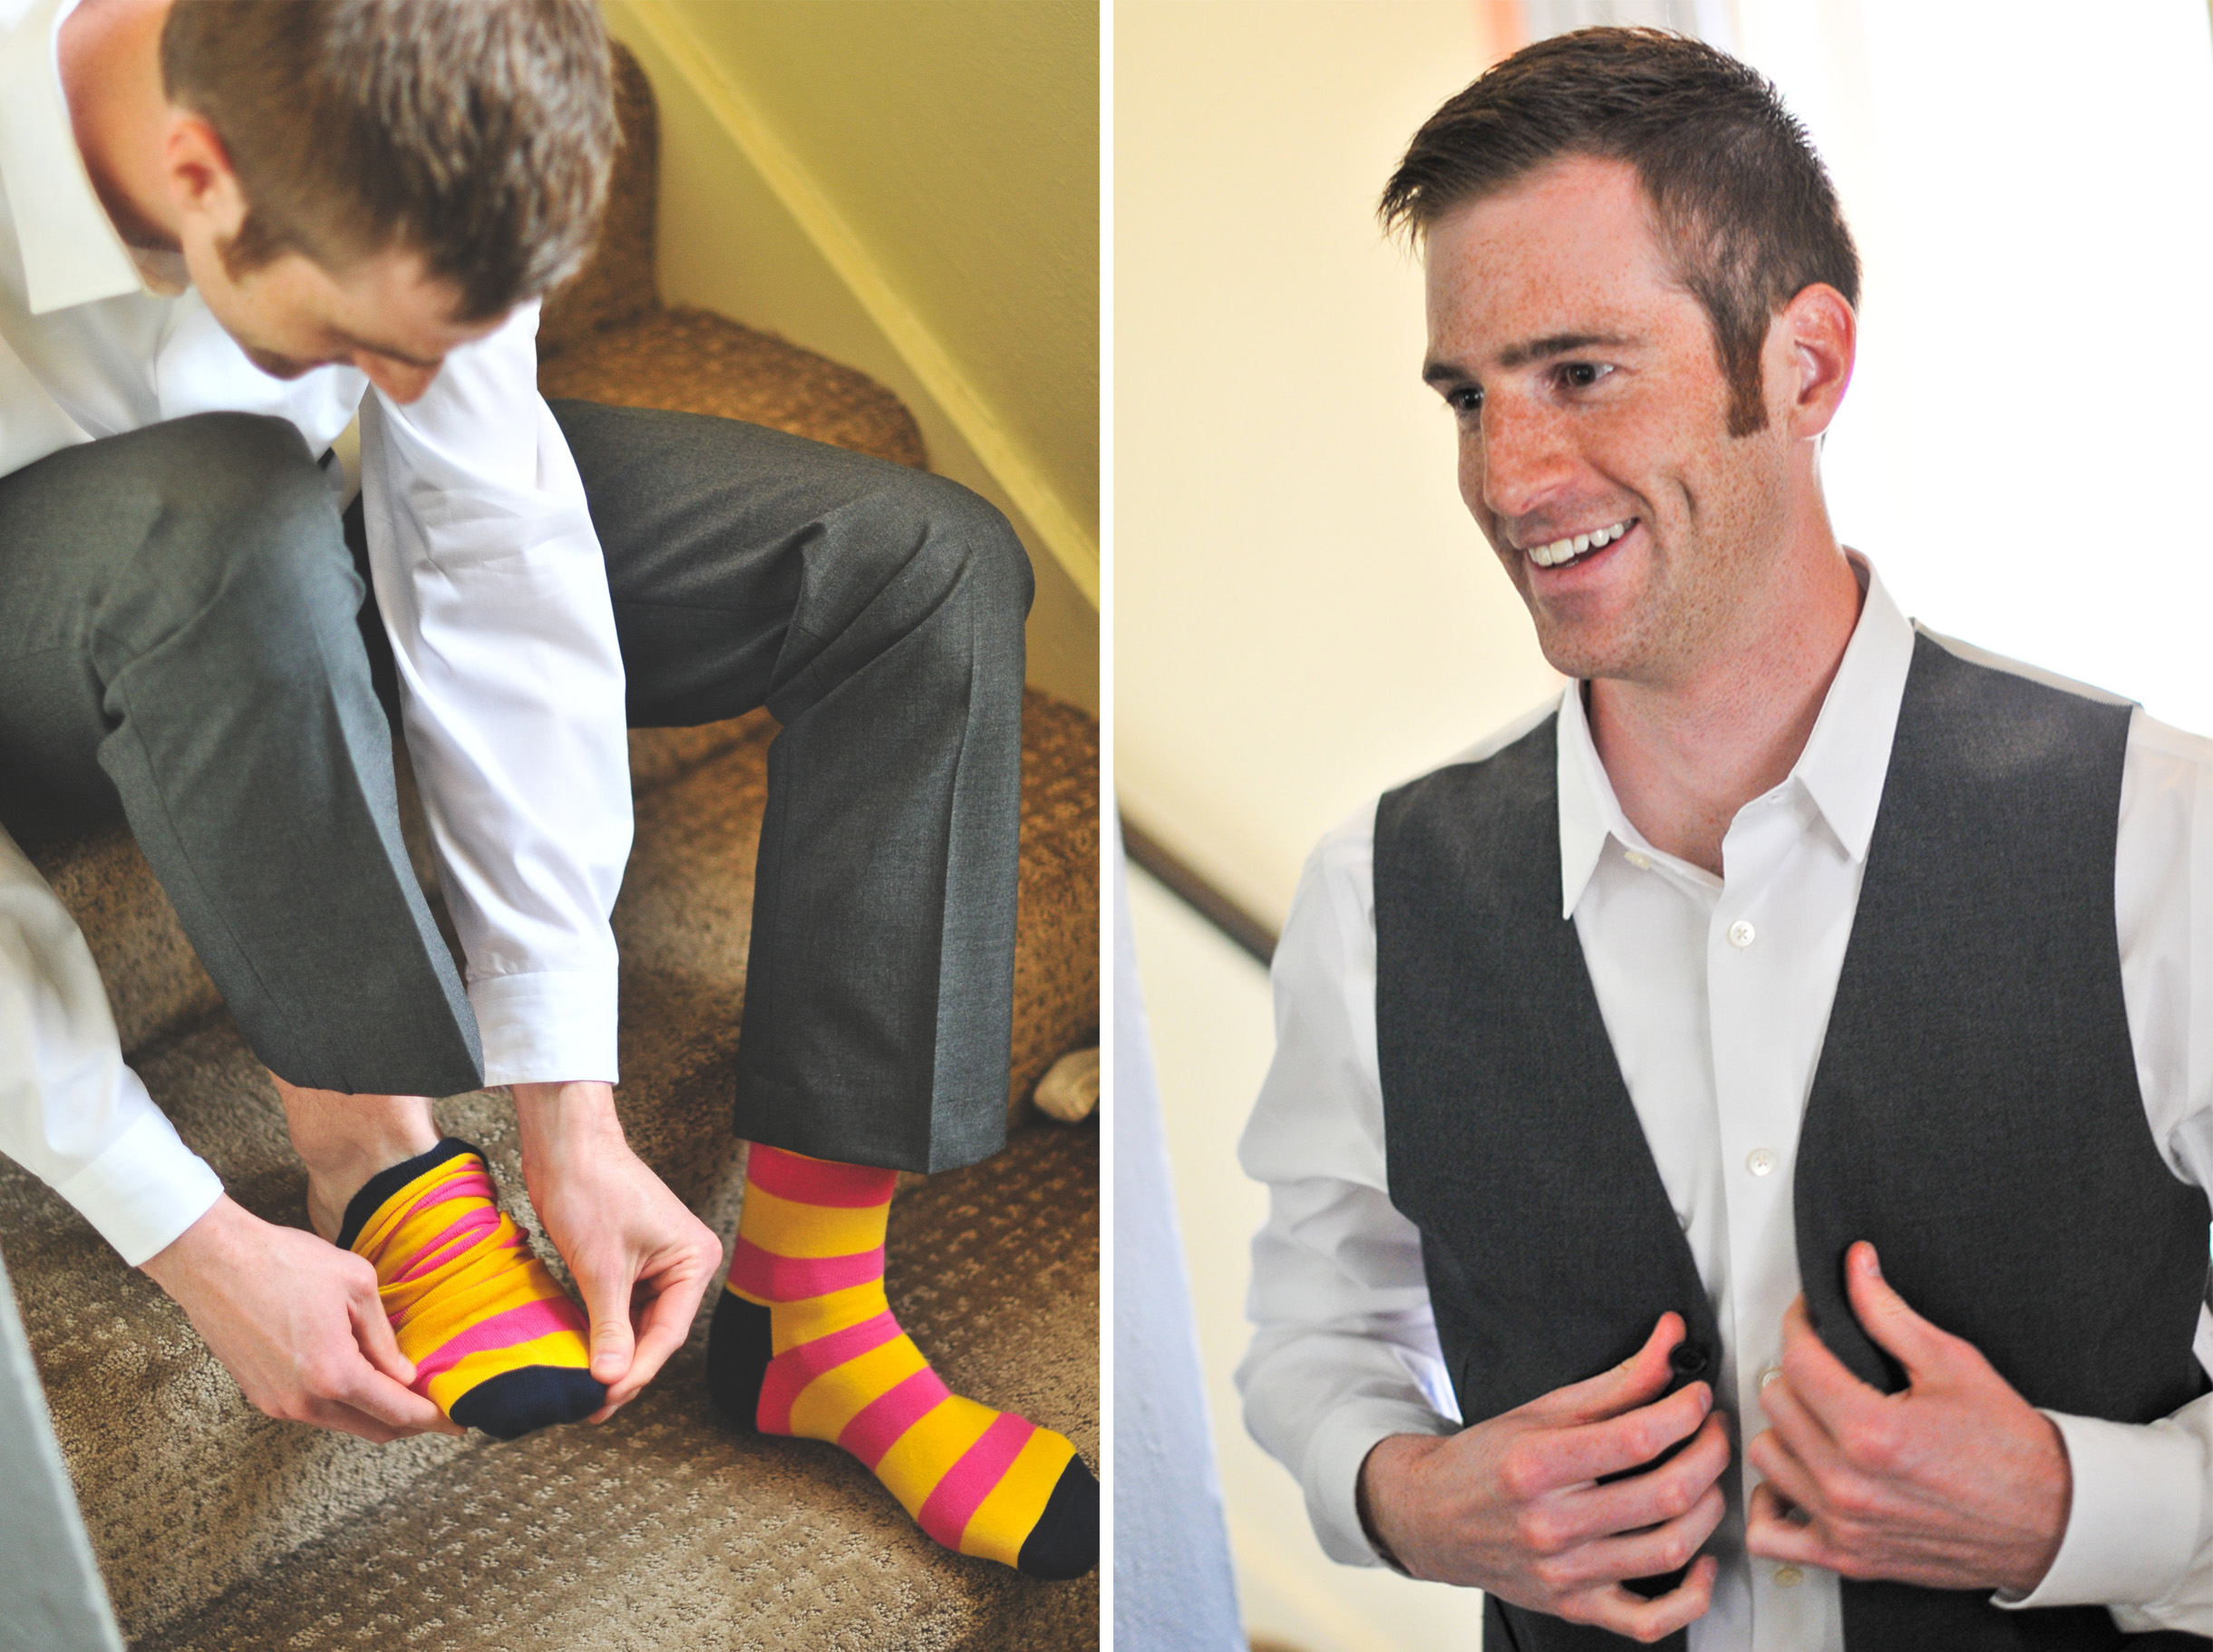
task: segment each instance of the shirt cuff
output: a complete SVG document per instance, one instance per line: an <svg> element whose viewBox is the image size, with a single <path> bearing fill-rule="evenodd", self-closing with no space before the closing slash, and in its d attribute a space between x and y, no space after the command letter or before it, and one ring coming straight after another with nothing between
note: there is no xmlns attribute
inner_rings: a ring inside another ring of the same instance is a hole
<svg viewBox="0 0 2213 1652"><path fill-rule="evenodd" d="M2059 1553L2034 1591L2021 1598L2000 1591L1994 1603L2007 1608L2092 1605L2123 1606L2158 1601L2179 1588L2195 1550L2207 1472L2205 1444L2193 1432L2159 1423L2137 1426L2046 1411L2062 1436L2070 1462L2073 1496Z"/></svg>
<svg viewBox="0 0 2213 1652"><path fill-rule="evenodd" d="M617 976L610 970L556 972L491 976L471 979L467 989L480 1030L486 1086L520 1083L617 1082Z"/></svg>
<svg viewBox="0 0 2213 1652"><path fill-rule="evenodd" d="M55 1187L55 1191L90 1222L131 1267L139 1266L174 1241L215 1203L224 1190L215 1172L182 1142L167 1118L148 1102L145 1112L94 1160Z"/></svg>
<svg viewBox="0 0 2213 1652"><path fill-rule="evenodd" d="M1400 1433L1442 1435L1458 1432L1459 1424L1425 1406L1403 1401L1361 1400L1338 1408L1322 1421L1310 1439L1303 1479L1310 1522L1326 1555L1342 1565L1373 1566L1383 1564L1361 1526L1356 1501L1357 1478L1369 1453L1384 1438Z"/></svg>

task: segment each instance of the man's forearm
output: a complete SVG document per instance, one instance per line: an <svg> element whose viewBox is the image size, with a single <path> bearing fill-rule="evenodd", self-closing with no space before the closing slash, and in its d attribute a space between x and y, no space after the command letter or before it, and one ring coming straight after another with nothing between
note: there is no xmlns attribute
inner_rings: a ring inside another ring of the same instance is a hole
<svg viewBox="0 0 2213 1652"><path fill-rule="evenodd" d="M132 1265L140 1264L175 1240L221 1196L221 1184L211 1170L186 1146L124 1062L103 984L89 949L70 914L6 834L0 831L0 1151L39 1177L77 1210Z"/></svg>

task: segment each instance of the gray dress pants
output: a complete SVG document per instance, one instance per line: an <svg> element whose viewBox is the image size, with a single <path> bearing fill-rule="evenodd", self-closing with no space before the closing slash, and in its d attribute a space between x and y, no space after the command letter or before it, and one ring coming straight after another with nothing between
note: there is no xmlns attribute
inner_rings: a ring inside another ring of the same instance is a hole
<svg viewBox="0 0 2213 1652"><path fill-rule="evenodd" d="M1011 1016L1024 620L1032 589L1025 554L995 510L944 480L733 421L559 402L554 408L578 464L607 565L634 726L690 725L767 705L783 726L772 748L739 1064L736 1128L743 1136L816 1156L928 1171L971 1163L1002 1145ZM325 479L290 425L253 415L209 413L65 450L0 480L0 821L26 841L127 821L246 1036L264 1063L293 1083L354 1093L454 1093L480 1080L476 1031L459 979L407 863L397 825L381 627L362 622L365 591Z"/></svg>

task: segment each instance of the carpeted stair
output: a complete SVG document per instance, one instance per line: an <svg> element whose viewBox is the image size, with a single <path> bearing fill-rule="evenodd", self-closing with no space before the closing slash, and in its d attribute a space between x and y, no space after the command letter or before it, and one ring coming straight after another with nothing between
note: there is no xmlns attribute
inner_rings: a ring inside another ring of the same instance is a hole
<svg viewBox="0 0 2213 1652"><path fill-rule="evenodd" d="M948 1554L918 1534L868 1473L831 1446L734 1435L713 1419L703 1388L704 1326L649 1392L605 1427L548 1431L511 1444L429 1437L386 1447L267 1419L252 1410L175 1307L34 1180L0 1161L0 1237L89 1530L127 1639L142 1650L364 1647L1088 1647L1099 1645L1098 1578L1054 1585ZM1024 1099L1052 1060L1096 1039L1097 996L1097 727L1084 713L1034 694L1025 706L1021 901L1011 1147L984 1166L907 1183L893 1207L889 1285L893 1307L954 1388L1063 1429L1094 1466L1099 1462L1097 1130L1032 1122ZM637 1151L726 1238L735 1226L740 1163L727 1125L767 747L775 724L759 714L730 724L633 736L637 839L615 920L624 950L622 1115ZM661 307L652 283L654 136L651 91L622 56L625 152L602 255L548 310L541 345L547 394L738 415L918 465L923 445L906 409L865 376L714 316ZM127 1053L184 1135L256 1214L304 1228L303 1181L267 1082L238 1035L134 846L121 834L27 847L83 925L107 981ZM441 1103L441 1125L486 1146L512 1210L531 1229L505 1096L478 1092Z"/></svg>

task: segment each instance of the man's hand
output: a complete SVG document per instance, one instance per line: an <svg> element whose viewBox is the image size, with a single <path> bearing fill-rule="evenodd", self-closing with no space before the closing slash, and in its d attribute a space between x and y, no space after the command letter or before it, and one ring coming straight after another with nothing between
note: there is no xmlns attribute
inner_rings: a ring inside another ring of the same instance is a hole
<svg viewBox="0 0 2213 1652"><path fill-rule="evenodd" d="M1820 1342L1800 1298L1786 1314L1781 1374L1766 1382L1759 1396L1772 1425L1747 1446L1747 1462L1765 1477L1750 1499L1746 1546L1753 1556L1824 1568L1855 1579L1881 1579L1933 1588L2033 1590L2057 1554L2071 1507L2072 1474L2059 1431L1998 1375L1975 1346L1923 1320L1882 1280L1873 1246L1861 1240L1847 1255L1847 1290L1852 1309L1872 1340L1904 1366L1910 1385L1888 1396L1861 1383Z"/></svg>
<svg viewBox="0 0 2213 1652"><path fill-rule="evenodd" d="M608 1386L607 1401L588 1421L603 1422L645 1386L683 1342L722 1259L721 1243L628 1148L616 1114L610 1086L603 1083L513 1084L526 1184L545 1230L577 1279L591 1324L591 1375Z"/></svg>
<svg viewBox="0 0 2213 1652"><path fill-rule="evenodd" d="M462 1433L431 1401L409 1390L416 1367L401 1354L379 1298L372 1264L309 1233L261 1221L225 1196L142 1268L184 1310L207 1344L259 1411L279 1419L306 1423L383 1443L427 1432Z"/></svg>
<svg viewBox="0 0 2213 1652"><path fill-rule="evenodd" d="M1644 1348L1623 1365L1451 1436L1392 1435L1371 1451L1361 1471L1362 1506L1374 1534L1414 1576L1486 1589L1516 1604L1650 1643L1702 1616L1709 1604L1719 1564L1711 1557L1693 1558L1723 1517L1724 1500L1718 1480L1732 1458L1727 1435L1706 1384L1695 1383L1661 1399L1672 1377L1667 1354L1684 1334L1681 1318L1664 1314ZM1690 1573L1672 1592L1649 1600L1623 1587L1623 1580L1665 1574L1689 1563ZM1656 1469L1599 1485L1600 1478L1636 1469L1687 1436L1685 1448Z"/></svg>

